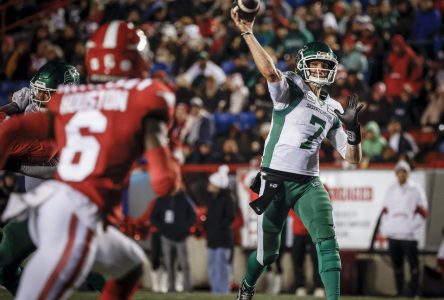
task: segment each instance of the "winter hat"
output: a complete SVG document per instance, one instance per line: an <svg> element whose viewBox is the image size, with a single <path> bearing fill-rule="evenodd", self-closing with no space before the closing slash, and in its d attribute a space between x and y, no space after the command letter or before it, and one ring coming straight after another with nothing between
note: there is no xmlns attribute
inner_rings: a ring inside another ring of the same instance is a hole
<svg viewBox="0 0 444 300"><path fill-rule="evenodd" d="M404 160L400 160L396 165L394 171L395 169L395 173L399 172L399 171L403 170L409 174L411 171L410 165L405 161Z"/></svg>
<svg viewBox="0 0 444 300"><path fill-rule="evenodd" d="M221 166L220 166L217 172L210 175L209 180L210 183L219 188L224 189L228 187L229 183L229 179L228 175L229 171L229 167L227 165L223 165Z"/></svg>

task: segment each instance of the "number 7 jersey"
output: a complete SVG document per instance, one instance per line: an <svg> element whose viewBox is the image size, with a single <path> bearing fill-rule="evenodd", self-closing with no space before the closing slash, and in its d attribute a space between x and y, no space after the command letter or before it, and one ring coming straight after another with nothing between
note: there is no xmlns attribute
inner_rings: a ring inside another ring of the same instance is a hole
<svg viewBox="0 0 444 300"><path fill-rule="evenodd" d="M61 86L48 108L55 115L54 126L56 140L60 149L59 164L57 170L56 179L63 181L88 196L99 208L108 210L120 203L123 189L128 182L130 168L135 160L140 158L144 151L143 119L150 116L167 120L171 117L175 100L174 94L160 81L149 79L129 79L103 84L72 86Z"/></svg>
<svg viewBox="0 0 444 300"><path fill-rule="evenodd" d="M281 82L268 83L269 91L274 104L271 128L265 143L261 167L290 173L313 176L319 176L319 149L324 138L328 138L344 159L346 150L347 138L341 123L334 110L343 111L341 105L327 95L325 99L321 100L312 92L299 75L293 72L284 72Z"/></svg>

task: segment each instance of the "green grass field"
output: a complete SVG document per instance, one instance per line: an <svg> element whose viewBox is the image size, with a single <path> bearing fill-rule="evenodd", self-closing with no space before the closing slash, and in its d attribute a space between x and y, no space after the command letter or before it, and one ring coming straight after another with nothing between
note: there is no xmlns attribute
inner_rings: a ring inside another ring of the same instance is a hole
<svg viewBox="0 0 444 300"><path fill-rule="evenodd" d="M137 293L133 299L136 300L235 300L235 294L220 296L215 296L208 293L197 292L195 293L179 293L161 294L141 291ZM320 298L308 297L296 297L290 294L284 295L277 295L257 294L254 298L254 300L302 300L314 300ZM77 292L69 299L78 300L89 300L98 299L99 295L98 293ZM409 298L394 298L372 297L361 297L345 296L340 299L349 300L377 300L392 299L400 300ZM0 299L4 300L14 299L5 291L0 291Z"/></svg>

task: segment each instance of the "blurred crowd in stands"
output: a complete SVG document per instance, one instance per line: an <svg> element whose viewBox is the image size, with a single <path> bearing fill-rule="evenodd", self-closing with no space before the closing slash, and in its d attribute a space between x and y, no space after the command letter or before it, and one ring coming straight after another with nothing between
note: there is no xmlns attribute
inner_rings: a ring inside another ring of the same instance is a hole
<svg viewBox="0 0 444 300"><path fill-rule="evenodd" d="M83 76L85 72L83 61L87 39L101 23L116 19L131 21L148 35L153 56L151 75L164 81L175 91L178 102L172 134L177 156L185 163L246 163L260 154L270 126L271 105L266 82L259 74L239 33L234 28L229 15L232 0L118 0L98 1L78 0L61 7L54 6L54 1L35 1L29 0L5 7L6 25L20 24L2 36L0 63L0 100L5 102L14 90L28 83L35 71L49 60L62 59L75 65ZM346 96L356 92L368 108L362 113L363 149L365 157L362 167L374 162L395 162L401 156L417 162L442 163L444 152L444 33L441 17L444 12L444 0L325 0L262 0L262 8L255 22L255 36L272 56L280 71L295 70L295 55L304 44L315 40L323 41L334 50L340 63L334 84L328 87L329 95L344 104ZM320 156L321 162L335 163L344 167L338 154L326 141ZM50 6L57 7L45 16L35 14ZM26 16L38 16L23 24Z"/></svg>

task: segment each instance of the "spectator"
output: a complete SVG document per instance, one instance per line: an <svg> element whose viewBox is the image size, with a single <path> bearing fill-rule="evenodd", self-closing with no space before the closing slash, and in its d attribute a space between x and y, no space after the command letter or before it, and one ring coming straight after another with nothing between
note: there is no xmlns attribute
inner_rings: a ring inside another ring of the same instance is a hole
<svg viewBox="0 0 444 300"><path fill-rule="evenodd" d="M226 294L230 292L230 281L232 257L233 239L233 233L231 227L235 213L234 204L229 188L229 176L228 178L229 169L227 165L222 165L217 172L213 173L209 178L208 190L209 196L207 203L207 219L205 224L205 228L207 236L208 258L208 270L211 288L211 293L216 294Z"/></svg>
<svg viewBox="0 0 444 300"><path fill-rule="evenodd" d="M397 159L397 153L391 148L389 144L387 144L382 153L380 156L375 156L368 162L373 163L396 163Z"/></svg>
<svg viewBox="0 0 444 300"><path fill-rule="evenodd" d="M390 187L386 193L383 206L381 223L382 229L382 234L388 238L389 248L389 252L393 266L396 284L397 296L418 296L419 273L418 256L418 231L424 224L424 220L427 216L427 211L428 205L424 190L419 186L408 179L411 171L409 164L402 160L397 163L394 170L398 181ZM410 287L408 291L404 294L404 268L403 262L404 256L408 260L411 274Z"/></svg>
<svg viewBox="0 0 444 300"><path fill-rule="evenodd" d="M267 47L271 47L273 44L276 37L276 33L273 26L273 19L270 17L267 17L263 18L262 22L259 27L257 35L258 35L258 39L263 45Z"/></svg>
<svg viewBox="0 0 444 300"><path fill-rule="evenodd" d="M271 110L272 107L270 103L271 100L268 91L266 83L266 81L260 78L255 82L253 91L249 94L249 103L253 106L252 111L255 111L255 109L261 109ZM262 118L260 117L256 119L258 119L262 120Z"/></svg>
<svg viewBox="0 0 444 300"><path fill-rule="evenodd" d="M403 88L399 97L395 97L391 106L390 113L390 117L398 119L406 130L411 129L413 125L419 123L415 118L419 119L419 116L415 116L415 110L414 106L416 97L414 96L412 87L408 84L405 84Z"/></svg>
<svg viewBox="0 0 444 300"><path fill-rule="evenodd" d="M292 253L293 268L295 279L295 289L296 287L295 295L301 297L305 297L308 295L305 278L305 260L307 252L310 255L313 272L313 281L314 289L313 296L318 297L325 297L325 293L322 287L323 286L318 272L315 271L318 269L318 263L317 259L316 248L312 241L308 232L299 218L293 210L290 210L290 216L292 219L292 228L293 238Z"/></svg>
<svg viewBox="0 0 444 300"><path fill-rule="evenodd" d="M356 43L356 39L353 35L349 35L344 38L342 46L343 50L343 55L341 60L341 64L345 67L346 70L356 72L361 79L365 77L362 77L367 74L368 68L368 62L367 57L363 54L364 49L362 43Z"/></svg>
<svg viewBox="0 0 444 300"><path fill-rule="evenodd" d="M205 78L204 88L202 93L202 97L205 107L208 111L208 112L212 113L220 109L221 103L226 97L225 98L225 93L219 88L216 81L214 77L210 76L209 76Z"/></svg>
<svg viewBox="0 0 444 300"><path fill-rule="evenodd" d="M51 44L48 40L43 40L39 41L36 48L36 52L31 55L31 59L30 74L34 74L44 65L48 62L47 58L46 57Z"/></svg>
<svg viewBox="0 0 444 300"><path fill-rule="evenodd" d="M380 134L380 129L377 123L373 121L371 121L366 124L364 138L362 144L362 148L363 154L368 161L375 157L382 155L384 149L387 143L386 139Z"/></svg>
<svg viewBox="0 0 444 300"><path fill-rule="evenodd" d="M428 103L426 108L421 117L420 122L421 126L432 126L433 128L437 128L439 124L443 123L444 103L444 84L441 85L429 94L427 96Z"/></svg>
<svg viewBox="0 0 444 300"><path fill-rule="evenodd" d="M375 17L373 21L379 36L382 36L384 41L387 42L391 39L397 20L396 11L393 10L389 0L381 0L379 6L379 14Z"/></svg>
<svg viewBox="0 0 444 300"><path fill-rule="evenodd" d="M324 18L322 6L322 1L312 1L312 2L309 7L309 14L307 14L306 25L306 29L310 31L313 35L315 37L321 37L323 32L323 28Z"/></svg>
<svg viewBox="0 0 444 300"><path fill-rule="evenodd" d="M407 45L404 38L400 35L394 35L391 41L391 49L387 56L387 57L384 69L384 81L387 87L387 95L389 102L395 97L399 97L403 90L405 84L410 84L413 88L414 93L418 93L420 86L422 72L422 68L419 64L416 54L411 47Z"/></svg>
<svg viewBox="0 0 444 300"><path fill-rule="evenodd" d="M411 161L413 161L419 149L411 135L403 130L400 119L393 118L388 125L389 138L388 142L390 147L395 152L397 157L403 155L407 155Z"/></svg>
<svg viewBox="0 0 444 300"><path fill-rule="evenodd" d="M367 13L371 18L373 23L375 19L376 20L379 15L380 9L379 5L378 0L369 0L368 6L367 9Z"/></svg>
<svg viewBox="0 0 444 300"><path fill-rule="evenodd" d="M342 64L338 64L337 69L337 71L335 79L335 84L328 87L329 93L331 97L340 101L339 98L343 97L345 95L347 96L351 94L347 87L346 86L347 72L343 65ZM365 112L365 110L361 113Z"/></svg>
<svg viewBox="0 0 444 300"><path fill-rule="evenodd" d="M329 33L325 35L324 34L323 42L328 45L338 57L342 57L342 49L338 42L338 35L334 33Z"/></svg>
<svg viewBox="0 0 444 300"><path fill-rule="evenodd" d="M240 73L234 73L227 78L226 85L227 88L230 93L229 100L229 110L228 108L229 113L236 115L243 111L246 106L248 101L249 91L247 87L245 86L244 81Z"/></svg>
<svg viewBox="0 0 444 300"><path fill-rule="evenodd" d="M209 55L207 51L203 51L199 53L198 60L186 71L184 75L185 79L190 85L197 86L203 83L203 78L210 76L214 77L219 87L225 83L226 77L225 73L224 73L223 69L209 59Z"/></svg>
<svg viewBox="0 0 444 300"><path fill-rule="evenodd" d="M389 114L387 113L390 109L386 96L385 97L386 91L386 85L382 82L376 82L372 87L369 100L366 108L360 115L361 120L362 118L362 123L366 124L368 122L372 120L378 123L381 128L386 128L389 120Z"/></svg>
<svg viewBox="0 0 444 300"><path fill-rule="evenodd" d="M246 162L245 158L240 154L239 150L239 146L236 140L237 139L227 139L225 140L224 140L221 153L215 153L214 157L213 162L218 163L230 164L231 163L241 163Z"/></svg>
<svg viewBox="0 0 444 300"><path fill-rule="evenodd" d="M327 34L332 34L330 33L336 34L338 30L338 25L335 17L333 13L329 12L330 13L326 13L324 17L323 26L324 35Z"/></svg>
<svg viewBox="0 0 444 300"><path fill-rule="evenodd" d="M300 28L301 21L296 17L292 17L289 23L288 30L284 27L278 29L278 35L280 38L275 43L278 55L287 54L294 55L299 49L303 47L306 43L314 41L313 35L310 31L306 29ZM280 32L283 32L283 37L281 36Z"/></svg>
<svg viewBox="0 0 444 300"><path fill-rule="evenodd" d="M370 85L377 81L382 80L383 43L381 38L375 33L374 25L370 22L369 22L362 25L360 36L357 42L362 44L364 54L366 55L368 62L368 70L366 78L367 81Z"/></svg>
<svg viewBox="0 0 444 300"><path fill-rule="evenodd" d="M338 33L342 36L345 34L346 30L347 20L348 22L347 9L348 7L344 0L340 0L342 1L335 1L332 8L332 11L335 17L336 21L338 25Z"/></svg>
<svg viewBox="0 0 444 300"><path fill-rule="evenodd" d="M412 25L414 21L415 17L415 11L410 1L399 1L397 5L398 17L398 19L394 32L401 35L405 37L409 37L411 33L412 29Z"/></svg>
<svg viewBox="0 0 444 300"><path fill-rule="evenodd" d="M347 71L347 76L345 85L345 89L349 91L353 91L353 93L356 93L361 101L365 101L365 100L368 96L367 97L369 89L369 88L367 84L363 79L362 74L360 74L357 70L351 69Z"/></svg>
<svg viewBox="0 0 444 300"><path fill-rule="evenodd" d="M419 50L422 53L432 58L436 58L435 43L435 39L438 37L439 31L442 25L441 22L441 14L439 10L435 8L432 0L423 0L418 2L419 8L416 12L415 20L412 27L411 38L413 42L413 46Z"/></svg>
<svg viewBox="0 0 444 300"><path fill-rule="evenodd" d="M29 80L28 72L30 67L31 59L29 49L29 43L25 40L17 41L17 45L14 49L12 53L9 57L6 63L5 73L7 80Z"/></svg>
<svg viewBox="0 0 444 300"><path fill-rule="evenodd" d="M189 234L190 227L196 222L196 214L193 208L193 204L187 194L183 190L172 195L161 197L157 200L151 215L151 222L158 230L161 236L161 240L163 255L168 275L168 292L175 292L175 269L172 251L176 249L182 271L184 275L184 291L188 292L192 292L191 277L186 240Z"/></svg>
<svg viewBox="0 0 444 300"><path fill-rule="evenodd" d="M4 36L2 40L0 58L0 79L3 80L5 79L5 74L4 74L6 66L6 64L11 54L13 53L15 41L14 40L11 36Z"/></svg>
<svg viewBox="0 0 444 300"><path fill-rule="evenodd" d="M201 98L195 97L190 102L191 107L189 116L183 130L183 135L184 133L186 143L191 150L187 161L195 163L201 163L208 162L211 152L211 148L213 141L214 129L214 125L210 116L203 106L203 102Z"/></svg>

